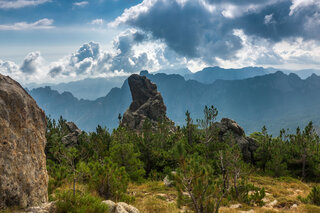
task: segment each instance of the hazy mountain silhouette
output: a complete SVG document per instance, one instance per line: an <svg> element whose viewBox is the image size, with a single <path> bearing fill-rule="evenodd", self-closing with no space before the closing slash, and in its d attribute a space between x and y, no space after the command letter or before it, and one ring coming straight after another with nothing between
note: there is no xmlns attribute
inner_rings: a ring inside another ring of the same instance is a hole
<svg viewBox="0 0 320 213"><path fill-rule="evenodd" d="M317 126L320 122L320 77L315 75L303 80L294 74L287 75L281 72L240 80L218 80L211 84L205 84L192 80L185 80L181 75L151 74L145 71L140 74L145 75L158 85L158 89L162 95L167 108L168 117L180 125L184 125L185 114L186 110L190 111L193 118L200 118L203 116L202 112L205 105L213 105L217 107L219 111L219 117L228 117L234 119L243 126L248 133L255 131L259 131L264 124L275 134L282 128L288 128L293 129L300 125L305 125L308 121L313 120ZM79 100L70 93L66 92L61 94L47 87L34 89L29 92L44 110L54 118L58 118L61 115L67 119L75 122L84 130L94 130L98 124L105 126L111 129L117 126L118 122L117 118L119 113L123 113L128 107L131 101L131 96L127 82L126 80L121 88L114 88L105 96L93 101L85 100Z"/></svg>
<svg viewBox="0 0 320 213"><path fill-rule="evenodd" d="M37 84L35 83L24 85L26 87L30 90L31 89L42 87L49 86L54 90L56 90L61 93L66 92L71 92L75 97L79 99L94 100L98 98L102 97L109 93L112 88L117 87L121 87L123 83L127 77L119 76L118 77L100 78L89 78L77 81L67 82L69 83L49 84ZM276 72L278 69L271 68L251 67L247 67L239 69L226 69L218 67L208 67L198 72L192 73L188 68L168 69L163 69L153 73L154 74L162 73L169 74L178 74L182 76L187 80L196 80L202 83L209 84L213 83L217 80L237 80L244 79ZM292 72L304 79L310 76L314 73L320 76L320 70L315 70L310 69L306 70L301 70L295 71L287 70L283 70L284 73L288 74Z"/></svg>
<svg viewBox="0 0 320 213"><path fill-rule="evenodd" d="M267 69L260 67L247 67L239 69L226 69L218 67L207 67L200 71L195 73L189 74L187 74L184 76L186 80L196 80L202 83L208 84L212 83L217 80L235 80L244 79L257 76L268 74L272 72L275 72L276 70L272 68Z"/></svg>
<svg viewBox="0 0 320 213"><path fill-rule="evenodd" d="M67 83L51 84L28 84L24 86L28 88L28 89L32 89L42 87L49 86L54 90L56 90L61 93L66 92L71 92L76 98L81 99L94 100L100 97L102 97L109 93L112 88L117 87L121 87L121 86L127 77L123 76L116 76L118 77L102 78L87 78L82 80L76 81L72 81Z"/></svg>

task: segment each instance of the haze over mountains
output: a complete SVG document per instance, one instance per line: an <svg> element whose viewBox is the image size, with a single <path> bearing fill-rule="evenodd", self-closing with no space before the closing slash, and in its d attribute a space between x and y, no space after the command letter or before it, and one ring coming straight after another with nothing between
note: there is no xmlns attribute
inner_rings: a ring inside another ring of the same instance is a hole
<svg viewBox="0 0 320 213"><path fill-rule="evenodd" d="M116 77L102 78L87 78L82 80L76 81L72 81L67 83L51 84L38 84L34 83L25 85L29 90L41 87L50 86L52 90L56 90L60 93L67 92L71 92L73 96L79 99L94 100L98 98L103 97L110 92L111 89L115 87L121 87L123 83L128 76L114 76ZM251 67L247 67L239 69L226 69L218 67L208 67L198 72L192 73L189 69L185 68L177 69L163 69L156 72L154 74L160 73L171 74L178 74L182 76L187 80L195 80L201 83L210 84L217 80L237 80L249 78L264 75L278 71L278 70L273 68ZM304 79L310 76L314 73L320 75L320 70L306 69L308 70L300 70L296 71L288 70L280 70L287 74L292 73L296 74L303 79Z"/></svg>
<svg viewBox="0 0 320 213"><path fill-rule="evenodd" d="M208 83L212 77L203 78L208 81L205 83L194 80L186 80L182 76L175 74L170 75L158 73L159 74L150 74L144 70L140 75L145 75L156 84L164 99L167 109L168 117L174 121L179 125L184 125L185 116L185 112L189 110L194 121L198 118L202 118L203 114L202 112L205 105L213 105L219 109L219 117L228 117L237 121L249 133L256 131L260 131L262 126L265 124L272 134L277 134L281 128L289 128L293 130L299 125L306 125L308 121L312 120L316 125L320 123L320 99L319 95L320 83L320 77L314 74L304 80L295 74L285 74L281 72L266 74L267 70L259 69L247 73L243 71L243 75L240 74L228 76L230 80L212 80L213 83ZM128 107L131 101L131 97L127 81L126 80L120 88L114 88L105 96L92 101L88 100L80 100L76 98L69 92L60 93L48 87L32 89L30 93L47 114L54 118L58 118L61 115L68 120L74 121L81 129L91 131L95 129L97 125L107 126L110 130L118 125L118 113L123 114ZM201 73L196 75L192 73L191 77L200 79ZM256 74L257 76L250 78L246 77ZM201 71L210 73L208 69Z"/></svg>

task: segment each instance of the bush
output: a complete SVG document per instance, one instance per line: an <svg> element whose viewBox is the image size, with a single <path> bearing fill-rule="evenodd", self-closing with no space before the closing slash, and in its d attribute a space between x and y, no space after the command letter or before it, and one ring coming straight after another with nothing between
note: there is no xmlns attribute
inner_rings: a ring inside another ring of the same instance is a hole
<svg viewBox="0 0 320 213"><path fill-rule="evenodd" d="M213 172L212 168L208 165L204 159L197 155L194 155L184 160L182 160L175 176L176 186L178 193L178 205L184 205L193 204L189 206L197 213L204 212L211 212L218 211L219 207L219 199L222 199L222 194L217 189L217 185L212 176ZM188 192L188 196L184 196L184 192Z"/></svg>
<svg viewBox="0 0 320 213"><path fill-rule="evenodd" d="M320 206L320 186L314 186L309 194L306 198L303 198L299 197L299 198L302 202L311 204L315 205Z"/></svg>
<svg viewBox="0 0 320 213"><path fill-rule="evenodd" d="M99 193L99 195L106 199L111 199L117 201L125 199L127 202L128 198L126 195L127 189L129 182L129 178L126 172L124 167L119 167L108 158L106 158L102 163L98 162L91 162L88 164L89 170L91 174L89 185L95 190Z"/></svg>
<svg viewBox="0 0 320 213"><path fill-rule="evenodd" d="M248 184L244 182L242 182L238 187L238 196L236 196L236 193L233 187L231 189L231 193L232 197L234 200L238 200L239 202L243 202L249 205L254 205L263 206L264 204L265 203L261 200L265 197L265 190L263 187L262 189L251 184Z"/></svg>
<svg viewBox="0 0 320 213"><path fill-rule="evenodd" d="M99 198L86 193L78 193L74 196L72 192L73 191L63 191L59 193L57 193L57 198L58 200L56 205L57 207L56 213L63 213L67 212L72 213L84 213L91 212L100 213L109 212L109 208L106 204L102 203L102 199Z"/></svg>

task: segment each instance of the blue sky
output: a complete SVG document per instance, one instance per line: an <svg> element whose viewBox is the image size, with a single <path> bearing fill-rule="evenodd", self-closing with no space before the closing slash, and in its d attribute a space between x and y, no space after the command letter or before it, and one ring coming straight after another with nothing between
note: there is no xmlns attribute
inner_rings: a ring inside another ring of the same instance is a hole
<svg viewBox="0 0 320 213"><path fill-rule="evenodd" d="M44 19L52 20L49 29L34 29L30 26L20 30L0 30L0 48L1 46L0 58L10 60L17 62L21 62L28 52L39 50L46 56L53 60L76 50L82 44L89 41L94 41L106 44L112 40L119 30L115 29L102 29L102 26L93 26L92 21L96 19L102 19L106 23L111 21L122 13L126 9L141 2L141 0L94 0L84 1L62 0L48 0L20 1L11 0L7 1L0 0L0 25L14 25L15 23L24 22L31 24ZM24 3L29 1L29 4Z"/></svg>
<svg viewBox="0 0 320 213"><path fill-rule="evenodd" d="M197 71L207 66L219 66L227 68L235 68L247 66L254 66L273 67L281 69L320 69L320 0L158 0L89 0L85 1L63 0L0 0L0 73L9 75L23 83L34 82L64 82L91 77L111 77L125 75L145 69L152 71L171 68L175 69L188 67L191 71Z"/></svg>

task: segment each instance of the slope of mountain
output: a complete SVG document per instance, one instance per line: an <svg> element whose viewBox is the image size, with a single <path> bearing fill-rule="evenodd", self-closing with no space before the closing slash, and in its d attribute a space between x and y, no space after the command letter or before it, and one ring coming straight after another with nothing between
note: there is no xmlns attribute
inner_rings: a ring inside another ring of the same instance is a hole
<svg viewBox="0 0 320 213"><path fill-rule="evenodd" d="M162 69L155 72L153 74L161 73L168 74L177 74L183 76L190 75L194 74L187 68L181 68L179 69Z"/></svg>
<svg viewBox="0 0 320 213"><path fill-rule="evenodd" d="M167 108L168 117L180 125L184 124L186 110L191 111L191 116L195 119L203 117L203 109L205 105L213 105L217 107L219 111L219 118L224 117L228 117L236 120L249 133L260 130L264 124L273 134L277 134L281 128L289 128L292 130L299 126L306 125L308 121L313 120L316 126L320 124L320 77L315 75L303 80L294 74L287 75L281 72L240 80L218 80L211 84L205 84L192 80L186 80L179 75L153 74L142 72L141 74L146 76L158 85L158 89L162 95ZM56 118L60 114L69 120L75 121L79 127L85 130L94 130L97 124L106 125L110 129L116 127L118 123L117 119L118 113L123 113L128 107L131 101L131 97L127 81L126 81L121 88L113 88L108 95L94 101L80 100L76 99L69 93L64 93L60 94L47 88L35 89L29 92L37 100L39 105L49 114Z"/></svg>
<svg viewBox="0 0 320 213"><path fill-rule="evenodd" d="M71 92L76 98L81 99L94 100L100 97L102 97L109 93L112 88L117 87L121 87L121 86L127 77L123 76L116 76L118 77L102 78L87 78L82 80L69 82L68 83L52 84L29 84L25 85L28 89L32 89L42 87L49 86L54 90L56 90L61 93L66 92Z"/></svg>
<svg viewBox="0 0 320 213"><path fill-rule="evenodd" d="M202 83L208 84L212 83L217 80L235 80L244 79L257 76L264 75L275 71L271 67L270 69L266 69L261 67L246 67L239 69L226 69L218 67L207 67L200 71L192 74L186 74L185 77L186 80L193 79L191 80L196 80Z"/></svg>
<svg viewBox="0 0 320 213"><path fill-rule="evenodd" d="M296 70L298 71L290 70L282 70L283 72L287 74L292 73L297 74L300 78L305 79L309 77L313 74L320 75L320 70L310 69L306 69L302 70Z"/></svg>

